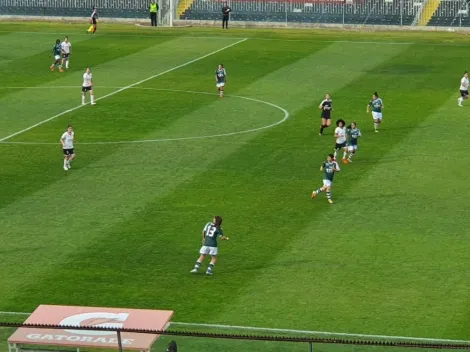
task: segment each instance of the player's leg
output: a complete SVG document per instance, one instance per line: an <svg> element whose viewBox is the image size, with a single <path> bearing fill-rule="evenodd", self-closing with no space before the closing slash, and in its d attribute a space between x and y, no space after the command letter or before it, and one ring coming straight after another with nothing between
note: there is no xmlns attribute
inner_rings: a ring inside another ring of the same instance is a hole
<svg viewBox="0 0 470 352"><path fill-rule="evenodd" d="M204 246L200 248L200 255L197 260L194 267L191 271L191 273L197 273L197 271L198 271L208 252L208 247Z"/></svg>
<svg viewBox="0 0 470 352"><path fill-rule="evenodd" d="M75 161L76 156L73 148L72 150L71 148L67 164L67 166L70 170L71 166L71 163L74 159Z"/></svg>
<svg viewBox="0 0 470 352"><path fill-rule="evenodd" d="M332 204L333 202L331 195L331 182L329 182L329 184L326 188L326 194L328 203Z"/></svg>
<svg viewBox="0 0 470 352"><path fill-rule="evenodd" d="M222 83L221 84L219 90L219 97L222 98L224 94L224 85L226 84Z"/></svg>
<svg viewBox="0 0 470 352"><path fill-rule="evenodd" d="M86 88L84 87L82 87L82 105L85 105L86 95Z"/></svg>
<svg viewBox="0 0 470 352"><path fill-rule="evenodd" d="M207 269L206 274L208 275L212 275L213 271L213 269L217 261L217 254L213 254L215 255L211 255L211 261Z"/></svg>
<svg viewBox="0 0 470 352"><path fill-rule="evenodd" d="M93 89L90 89L90 103L91 105L95 105L96 104L94 96L94 92Z"/></svg>
<svg viewBox="0 0 470 352"><path fill-rule="evenodd" d="M321 125L319 135L323 135L324 128L326 128L326 120L323 116L321 119Z"/></svg>
<svg viewBox="0 0 470 352"><path fill-rule="evenodd" d="M323 186L318 189L317 190L312 192L312 199L316 197L319 194L324 191L325 191L326 187L325 185L327 180L323 180Z"/></svg>
<svg viewBox="0 0 470 352"><path fill-rule="evenodd" d="M341 145L339 144L335 144L334 152L333 156L334 154L334 156L333 160L336 161L337 159L337 155L339 151L340 149L341 151Z"/></svg>
<svg viewBox="0 0 470 352"><path fill-rule="evenodd" d="M343 154L342 161L345 165L346 164L348 163L347 156L348 152L348 148L345 143L343 147Z"/></svg>
<svg viewBox="0 0 470 352"><path fill-rule="evenodd" d="M355 154L357 149L357 145L352 145L348 147L349 154L348 161L348 162L352 162L352 159Z"/></svg>
<svg viewBox="0 0 470 352"><path fill-rule="evenodd" d="M68 69L69 69L69 62L70 58L68 54L67 54L65 58L65 68Z"/></svg>
<svg viewBox="0 0 470 352"><path fill-rule="evenodd" d="M68 156L68 150L64 149L64 158L63 167L66 172L69 168L68 167L69 154Z"/></svg>

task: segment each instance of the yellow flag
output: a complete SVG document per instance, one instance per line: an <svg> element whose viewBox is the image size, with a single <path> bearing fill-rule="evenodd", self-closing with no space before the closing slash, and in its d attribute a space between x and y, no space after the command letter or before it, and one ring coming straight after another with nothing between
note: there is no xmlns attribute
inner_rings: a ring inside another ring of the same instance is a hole
<svg viewBox="0 0 470 352"><path fill-rule="evenodd" d="M94 26L92 24L87 31L87 32L91 32L93 30Z"/></svg>

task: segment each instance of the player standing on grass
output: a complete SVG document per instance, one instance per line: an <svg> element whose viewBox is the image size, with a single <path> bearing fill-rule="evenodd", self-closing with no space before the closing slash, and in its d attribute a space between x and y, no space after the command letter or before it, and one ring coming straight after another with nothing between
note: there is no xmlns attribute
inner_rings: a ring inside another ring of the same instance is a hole
<svg viewBox="0 0 470 352"><path fill-rule="evenodd" d="M346 133L347 135L345 124L346 124L344 120L340 119L336 121L337 128L336 126L334 137L336 138L336 140L334 152L334 159L336 162L337 155L340 150L343 150L343 156L342 160L344 164L347 164L347 144Z"/></svg>
<svg viewBox="0 0 470 352"><path fill-rule="evenodd" d="M208 254L211 256L211 261L208 268L206 272L207 275L212 275L213 268L217 261L218 249L218 244L217 240L220 238L222 240L229 240L229 238L223 235L223 232L221 227L222 221L222 217L218 216L215 216L212 222L207 223L203 230L202 235L202 243L203 245L200 250L200 255L194 267L191 271L191 273L197 273L202 263Z"/></svg>
<svg viewBox="0 0 470 352"><path fill-rule="evenodd" d="M90 96L90 103L91 105L95 105L93 88L93 81L92 76L91 69L88 67L83 75L82 94L82 105L85 105L86 93L89 92Z"/></svg>
<svg viewBox="0 0 470 352"><path fill-rule="evenodd" d="M326 161L321 165L320 171L324 171L323 182L323 186L317 190L312 192L312 200L320 193L326 191L328 203L333 204L333 201L331 197L331 190L335 172L340 172L340 168L337 162L332 158L334 158L333 154L329 154Z"/></svg>
<svg viewBox="0 0 470 352"><path fill-rule="evenodd" d="M468 92L469 84L468 73L469 72L465 71L464 75L461 80L460 87L460 93L461 97L458 98L458 106L463 106L463 104L462 104L464 100L468 99L469 94Z"/></svg>
<svg viewBox="0 0 470 352"><path fill-rule="evenodd" d="M375 92L372 97L372 99L369 103L367 107L367 112L368 114L372 108L372 116L374 120L374 128L375 132L379 132L378 131L379 126L382 121L382 112L384 108L383 100L379 97L377 92Z"/></svg>
<svg viewBox="0 0 470 352"><path fill-rule="evenodd" d="M54 61L50 67L50 71L54 71L56 66L60 67L59 68L59 72L63 72L61 61L62 51L60 39L57 39L52 51L51 55L54 57Z"/></svg>
<svg viewBox="0 0 470 352"><path fill-rule="evenodd" d="M71 44L69 41L67 35L64 40L61 44L62 54L62 66L64 66L64 61L65 63L65 68L68 69L69 67L69 59L71 52Z"/></svg>
<svg viewBox="0 0 470 352"><path fill-rule="evenodd" d="M74 136L73 127L70 125L68 125L67 131L62 134L60 141L61 142L64 156L64 163L63 167L65 171L69 170L71 167L71 161L75 159L74 144Z"/></svg>
<svg viewBox="0 0 470 352"><path fill-rule="evenodd" d="M320 136L324 134L323 133L324 128L328 128L331 124L331 112L333 108L332 107L332 102L330 94L327 93L324 100L320 103L319 108L320 109L322 110L321 115L321 126L319 134Z"/></svg>
<svg viewBox="0 0 470 352"><path fill-rule="evenodd" d="M225 84L227 81L227 74L223 64L219 64L217 69L215 73L216 86L219 92L219 98L223 98Z"/></svg>
<svg viewBox="0 0 470 352"><path fill-rule="evenodd" d="M361 132L357 126L356 122L352 122L350 126L348 126L348 128L347 132L349 136L348 151L349 153L348 162L352 162L352 157L356 154L358 147L358 138L362 136Z"/></svg>

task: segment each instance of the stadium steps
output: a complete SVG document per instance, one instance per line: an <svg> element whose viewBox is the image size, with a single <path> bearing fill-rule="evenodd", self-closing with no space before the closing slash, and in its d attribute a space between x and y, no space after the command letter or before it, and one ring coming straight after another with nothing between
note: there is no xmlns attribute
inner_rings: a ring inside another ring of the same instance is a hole
<svg viewBox="0 0 470 352"><path fill-rule="evenodd" d="M436 12L439 7L441 0L427 0L423 8L419 19L417 25L420 26L426 26L430 21Z"/></svg>
<svg viewBox="0 0 470 352"><path fill-rule="evenodd" d="M189 10L195 1L196 0L180 0L177 7L177 18L183 18L186 11Z"/></svg>

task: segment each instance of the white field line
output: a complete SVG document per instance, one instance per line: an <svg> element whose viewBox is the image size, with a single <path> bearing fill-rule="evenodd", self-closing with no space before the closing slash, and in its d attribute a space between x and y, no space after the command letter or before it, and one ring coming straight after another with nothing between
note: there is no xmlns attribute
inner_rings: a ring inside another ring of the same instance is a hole
<svg viewBox="0 0 470 352"><path fill-rule="evenodd" d="M212 324L197 323L175 322L171 322L170 325L179 326L186 326L214 328L223 329L242 330L256 332L289 333L315 335L319 335L335 337L345 337L370 338L396 340L403 340L416 341L445 343L470 343L470 340L441 339L437 338L422 338L418 337L396 336L383 335L365 334L344 333L336 332L317 331L305 330L270 328L259 327L241 326L234 325ZM29 316L32 313L18 312L4 312L0 311L0 314L11 315Z"/></svg>
<svg viewBox="0 0 470 352"><path fill-rule="evenodd" d="M467 42L457 43L437 43L422 41L415 42L387 41L371 41L349 40L322 40L317 38L307 39L295 39L273 38L249 37L240 38L242 37L218 36L185 36L175 35L174 38L191 39L231 39L235 40L240 39L246 39L262 41L300 42L313 42L338 43L365 44L388 45L405 45L438 46L462 46ZM131 34L105 33L107 34L100 34L97 36L114 37L124 37L147 38L155 37L160 38L168 38L168 35L160 34L145 35ZM0 31L0 33L38 34L43 34L57 35L54 32L42 31L33 32L27 31ZM89 34L81 33L69 33L69 35L80 36L89 36Z"/></svg>
<svg viewBox="0 0 470 352"><path fill-rule="evenodd" d="M280 110L284 115L282 119L268 125L240 131L229 132L221 134L196 136L179 137L171 138L147 139L138 140L116 141L92 142L80 142L80 145L105 145L128 144L177 141L206 139L210 138L227 137L237 135L250 133L271 128L281 124L288 120L290 116L289 112L281 106L262 100L242 96L232 95L226 95L226 97L231 97L264 104ZM138 87L131 87L127 89L149 90L164 91L198 94L219 96L217 93L204 92L173 89ZM59 143L45 142L19 142L0 141L0 144L40 145L56 145ZM76 86L60 86L58 87L9 87L12 88L21 88L25 89L30 88L53 88L57 89L72 88L76 89ZM101 88L116 89L120 89L120 87L99 86Z"/></svg>
<svg viewBox="0 0 470 352"><path fill-rule="evenodd" d="M96 101L104 99L126 90L150 80L158 77L178 69L184 67L208 57L248 40L247 38L243 38L243 39L212 52L197 58L154 75L129 85L121 88L115 91L96 99ZM35 124L24 129L9 135L0 139L0 143L17 135L21 134L63 115L81 108L85 105L79 105L67 110L66 110L51 117Z"/></svg>

